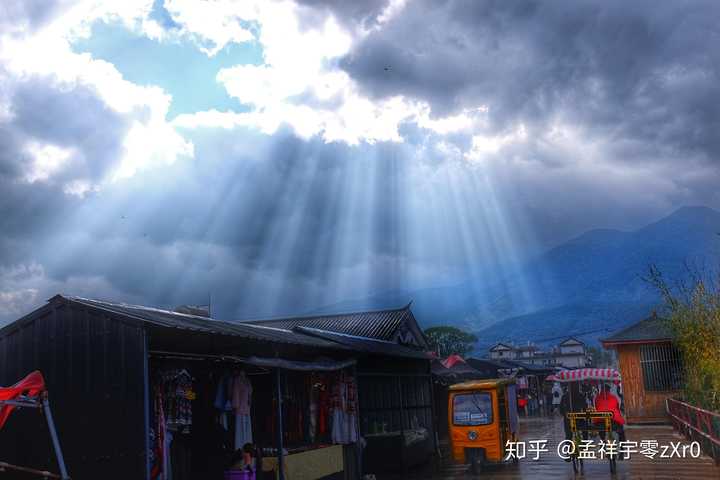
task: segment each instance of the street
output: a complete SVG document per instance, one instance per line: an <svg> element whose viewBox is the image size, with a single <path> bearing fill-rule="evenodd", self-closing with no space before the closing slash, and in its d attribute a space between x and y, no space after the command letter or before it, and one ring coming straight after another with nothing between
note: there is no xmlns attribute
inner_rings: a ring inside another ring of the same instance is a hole
<svg viewBox="0 0 720 480"><path fill-rule="evenodd" d="M440 466L420 472L409 472L406 478L434 480L459 479L501 479L505 480L526 479L593 479L610 478L619 480L632 479L720 479L720 470L708 456L692 458L689 453L689 442L674 432L669 425L637 426L626 427L627 440L639 443L644 440L656 440L659 446L681 443L680 453L683 445L687 445L686 458L677 458L677 453L671 458L659 458L661 448L656 456L652 459L640 453L632 454L630 459L617 462L618 467L616 476L611 475L608 461L597 459L584 461L584 475L573 473L572 465L558 457L555 448L564 439L563 428L560 417L521 419L520 440L527 442L547 439L548 452L540 454L537 462L531 459L535 456L527 450L527 457L521 460L515 465L500 465L486 468L482 474L474 477L467 470L467 466L455 465L445 460ZM447 445L443 445L443 451L447 452ZM668 449L667 455L671 454L672 449Z"/></svg>

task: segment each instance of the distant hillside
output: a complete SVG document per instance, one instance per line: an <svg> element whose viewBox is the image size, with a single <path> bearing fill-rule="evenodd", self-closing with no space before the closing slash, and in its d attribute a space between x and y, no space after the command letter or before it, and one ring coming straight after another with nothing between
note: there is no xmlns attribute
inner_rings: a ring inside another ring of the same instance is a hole
<svg viewBox="0 0 720 480"><path fill-rule="evenodd" d="M538 311L528 314L510 318L492 325L478 333L477 351L483 352L500 340L520 344L530 341L542 346L555 345L561 340L571 335L592 343L597 339L607 336L627 325L647 317L648 313L659 306L655 303L588 303L581 304L570 304Z"/></svg>
<svg viewBox="0 0 720 480"><path fill-rule="evenodd" d="M483 280L474 279L448 286L410 291L395 291L332 306L330 310L347 310L395 306L413 300L413 310L424 327L440 324L452 324L479 333L479 350L499 340L527 341L572 334L593 341L643 317L660 305L660 298L643 279L650 264L657 264L669 280L686 276L688 263L701 268L716 268L720 258L720 212L704 207L685 207L654 223L630 232L606 229L589 231L549 251L527 264L517 273L490 272Z"/></svg>

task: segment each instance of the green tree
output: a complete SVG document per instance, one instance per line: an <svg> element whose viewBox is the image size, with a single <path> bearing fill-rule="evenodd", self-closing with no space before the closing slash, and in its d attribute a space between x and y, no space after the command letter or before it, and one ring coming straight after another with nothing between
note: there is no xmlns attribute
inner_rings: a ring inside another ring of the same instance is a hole
<svg viewBox="0 0 720 480"><path fill-rule="evenodd" d="M450 326L436 326L425 330L425 334L432 349L442 357L446 357L455 353L463 356L472 351L478 339L475 335L464 331L458 328Z"/></svg>
<svg viewBox="0 0 720 480"><path fill-rule="evenodd" d="M588 346L587 349L592 359L592 366L598 368L616 368L616 360L611 351L606 350L602 348L592 346Z"/></svg>
<svg viewBox="0 0 720 480"><path fill-rule="evenodd" d="M662 294L668 310L668 318L673 334L673 340L682 353L685 374L684 395L689 402L711 410L720 411L720 290L717 282L705 280L701 274L692 272L690 281L681 282L674 288L669 285L658 268L651 265L649 280Z"/></svg>

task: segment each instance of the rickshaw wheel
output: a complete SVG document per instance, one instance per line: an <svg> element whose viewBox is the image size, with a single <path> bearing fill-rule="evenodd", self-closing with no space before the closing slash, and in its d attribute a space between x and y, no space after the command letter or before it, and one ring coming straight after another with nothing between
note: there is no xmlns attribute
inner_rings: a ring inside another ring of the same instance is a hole
<svg viewBox="0 0 720 480"><path fill-rule="evenodd" d="M472 475L477 475L481 473L483 469L484 459L485 458L484 451L480 450L475 450L470 459L470 471Z"/></svg>
<svg viewBox="0 0 720 480"><path fill-rule="evenodd" d="M583 470L583 460L578 457L577 455L573 455L572 458L572 466L575 474L580 473L582 474Z"/></svg>
<svg viewBox="0 0 720 480"><path fill-rule="evenodd" d="M617 471L617 460L616 456L610 456L609 458L610 470L611 474L615 474ZM613 441L618 442L619 442L619 435L615 432L611 430L609 436Z"/></svg>

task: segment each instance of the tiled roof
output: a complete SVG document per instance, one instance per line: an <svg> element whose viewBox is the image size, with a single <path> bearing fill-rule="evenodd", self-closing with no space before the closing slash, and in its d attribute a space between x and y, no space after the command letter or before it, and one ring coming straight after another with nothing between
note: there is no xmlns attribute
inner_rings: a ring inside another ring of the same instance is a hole
<svg viewBox="0 0 720 480"><path fill-rule="evenodd" d="M404 321L412 319L414 321L409 305L396 309L358 312L312 316L295 317L247 321L242 323L250 325L262 325L291 330L295 327L304 327L367 338L388 341L394 340L397 330Z"/></svg>
<svg viewBox="0 0 720 480"><path fill-rule="evenodd" d="M335 342L343 345L355 351L359 351L367 353L417 358L422 359L431 359L430 354L424 351L404 346L393 342L373 339L344 334L306 327L300 326L296 326L292 331L314 337Z"/></svg>
<svg viewBox="0 0 720 480"><path fill-rule="evenodd" d="M668 320L658 316L655 312L650 317L633 324L606 338L601 340L604 345L609 345L627 343L636 343L662 341L667 341L672 339L672 332Z"/></svg>

